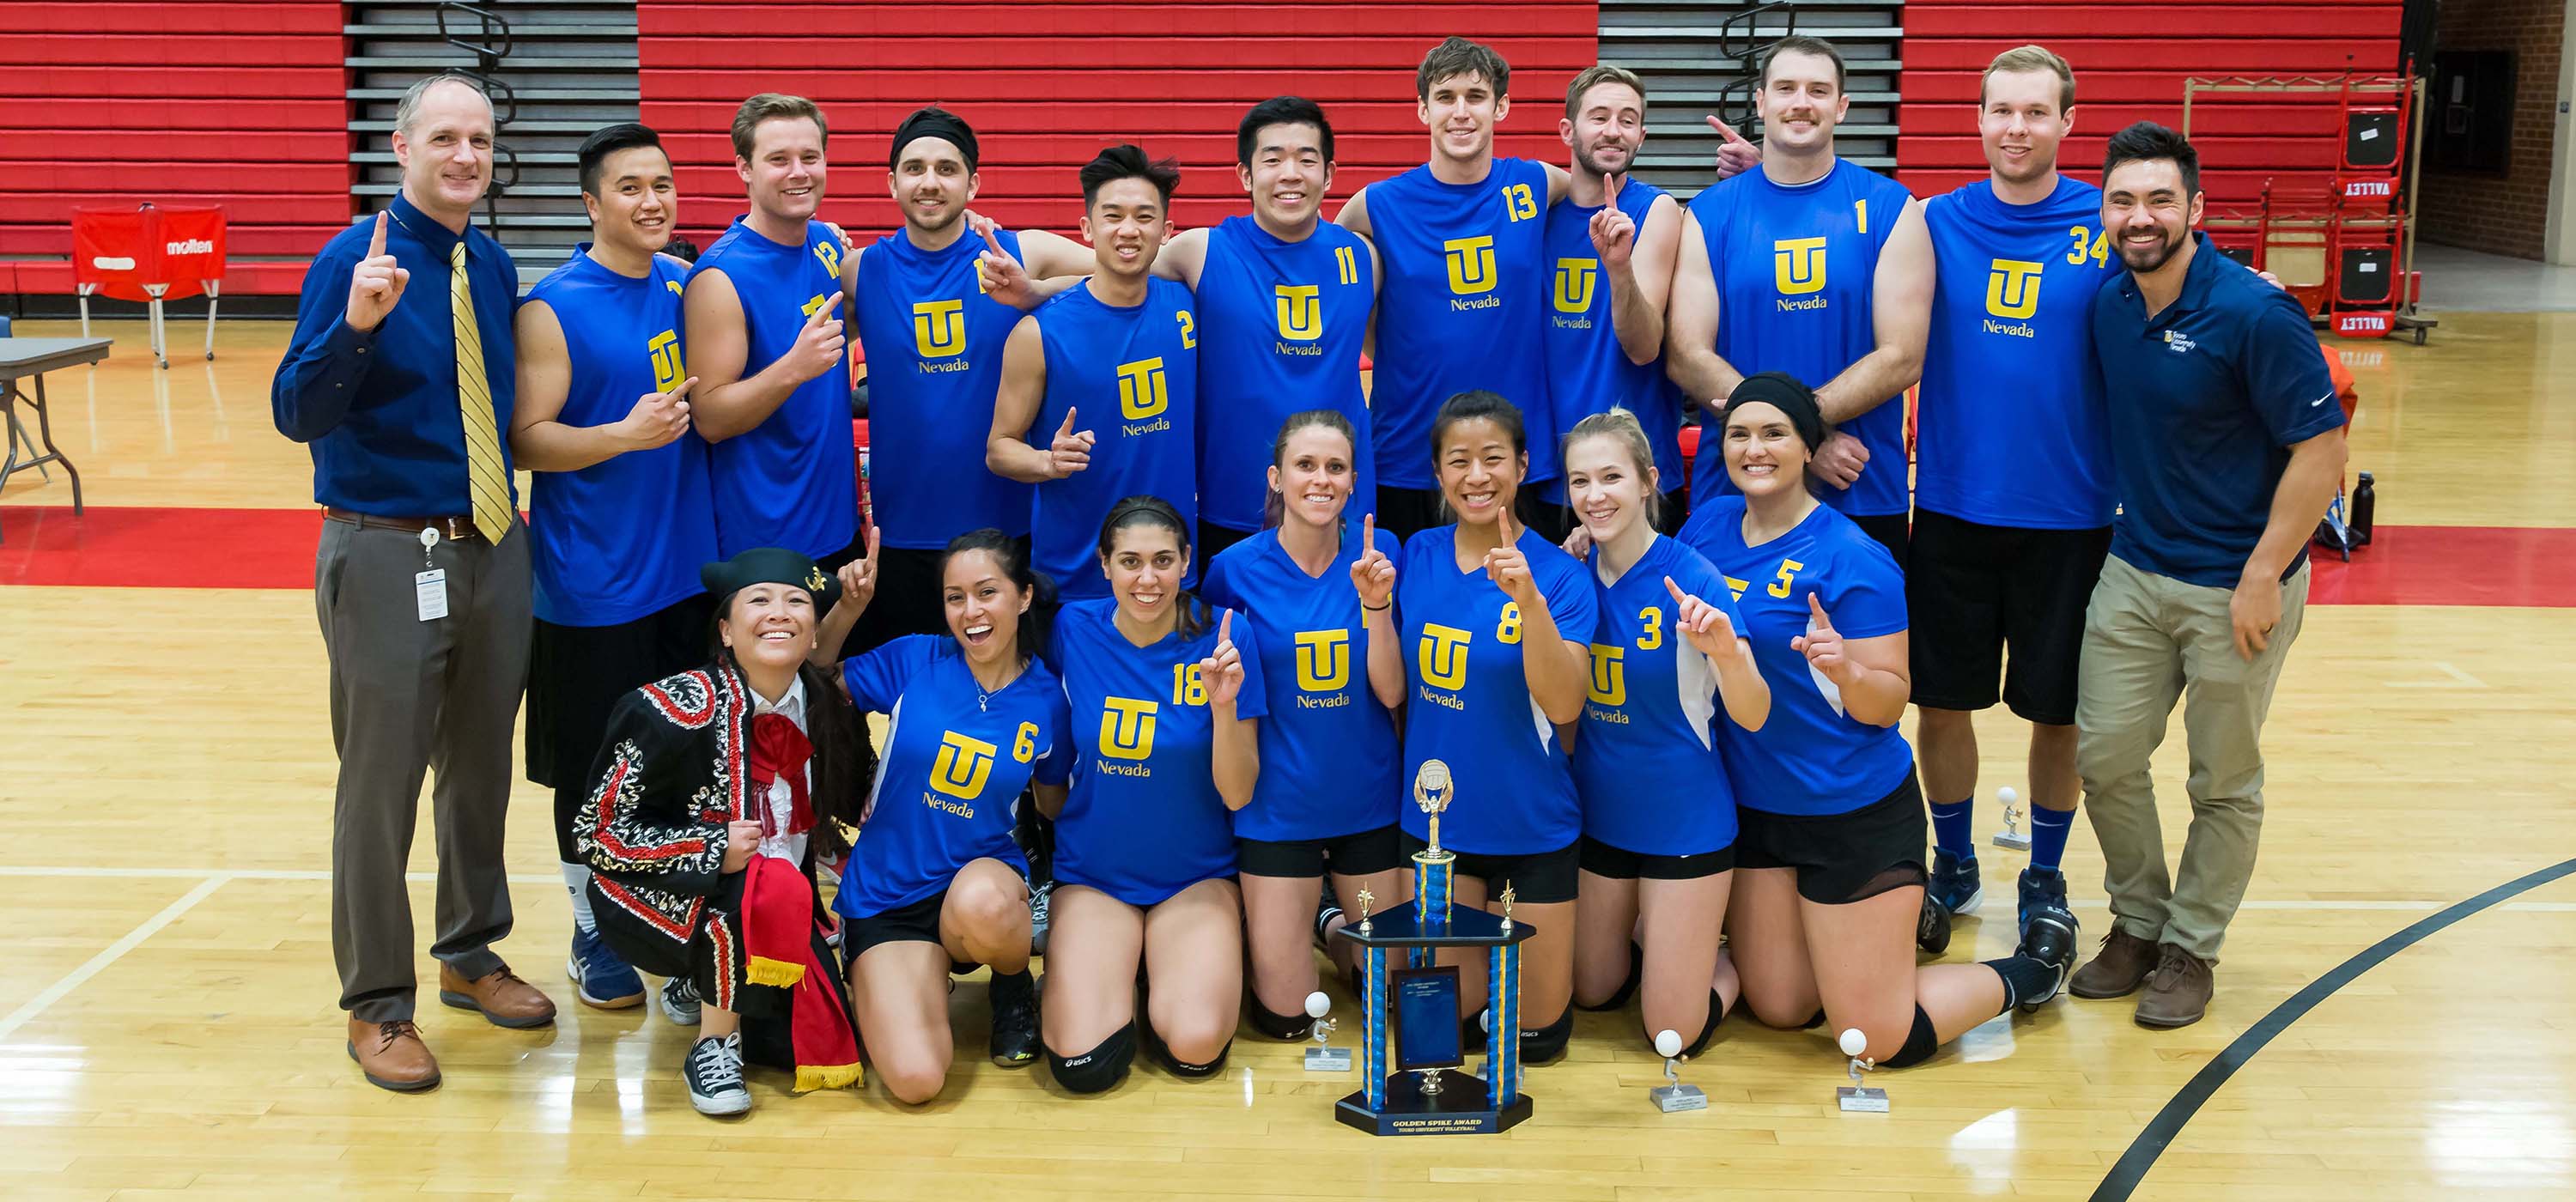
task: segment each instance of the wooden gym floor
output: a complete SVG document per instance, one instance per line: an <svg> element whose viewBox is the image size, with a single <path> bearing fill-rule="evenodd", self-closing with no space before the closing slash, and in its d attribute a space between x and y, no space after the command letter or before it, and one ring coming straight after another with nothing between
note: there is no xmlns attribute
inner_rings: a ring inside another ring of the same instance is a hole
<svg viewBox="0 0 2576 1202"><path fill-rule="evenodd" d="M2030 1020L1991 1022L1923 1068L1879 1074L1894 1112L1844 1116L1832 1104L1843 1065L1819 1037L1732 1023L1684 1076L1708 1090L1709 1111L1664 1117L1646 1098L1661 1073L1624 1016L1583 1015L1568 1059L1530 1074L1537 1117L1504 1137L1374 1141L1329 1117L1355 1075L1308 1076L1295 1047L1243 1036L1221 1078L1188 1084L1145 1066L1110 1097L1073 1101L1038 1071L1002 1072L982 1060L983 985L957 989L958 1066L941 1101L908 1111L877 1090L789 1098L775 1076L756 1076L757 1113L728 1125L692 1114L675 1076L685 1037L666 1021L576 1008L560 968L568 930L541 791L521 786L509 833L520 929L500 950L566 1007L552 1031L507 1032L424 999L420 1019L447 1072L440 1091L406 1098L365 1086L346 1057L329 950L326 856L333 771L309 581L314 529L307 455L272 430L266 394L287 326L228 322L212 365L185 355L200 331L174 321L182 358L153 370L139 323L104 323L116 356L52 378L55 436L85 472L89 515L73 520L65 481L18 476L0 497L0 920L12 932L0 961L0 1196L16 1200L244 1196L271 1202L420 1193L531 1198L1223 1197L1580 1199L2082 1197L2306 1199L2565 1198L2576 1192L2576 879L2555 879L2383 948L2385 961L2355 975L2337 967L2451 905L2576 856L2576 469L2576 315L2453 314L2427 345L2338 343L2364 392L2352 463L2377 475L2382 539L2350 567L2327 565L2270 725L2270 818L2264 858L2221 965L2210 1018L2168 1034L2132 1026L2126 1004L2061 1000ZM2007 950L2014 853L1986 847L1987 919L1964 924L1951 958L1990 958ZM1979 839L1995 830L1994 788L2021 782L2022 739L2000 712L1986 715ZM2081 823L2067 864L2089 943L2102 932L2098 854ZM2184 832L2179 732L2158 765L2174 849ZM414 905L430 912L425 804ZM22 336L73 333L70 323L28 322Z"/></svg>

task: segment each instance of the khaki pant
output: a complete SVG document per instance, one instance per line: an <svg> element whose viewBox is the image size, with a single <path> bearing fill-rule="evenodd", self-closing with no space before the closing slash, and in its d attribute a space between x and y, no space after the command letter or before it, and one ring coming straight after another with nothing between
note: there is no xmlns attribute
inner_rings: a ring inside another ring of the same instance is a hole
<svg viewBox="0 0 2576 1202"><path fill-rule="evenodd" d="M2215 960L2256 861L2263 808L2260 734L2286 655L2300 628L2310 585L2306 565L2283 584L2283 612L2265 650L2248 662L2235 649L2229 612L2232 590L2196 585L2141 570L2112 555L2089 602L2079 672L2078 765L2085 792L2084 803L2106 861L2105 886L2116 925L2135 936ZM2186 785L2193 812L2177 877L2168 870L2149 766L2177 700L2183 701L2191 770Z"/></svg>

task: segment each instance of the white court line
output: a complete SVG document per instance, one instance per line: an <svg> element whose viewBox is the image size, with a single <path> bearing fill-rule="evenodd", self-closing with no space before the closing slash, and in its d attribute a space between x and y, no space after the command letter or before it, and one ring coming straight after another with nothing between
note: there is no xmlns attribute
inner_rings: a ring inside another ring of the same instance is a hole
<svg viewBox="0 0 2576 1202"><path fill-rule="evenodd" d="M20 1027L186 912L223 885L231 877L216 873L203 880L194 888L0 1020L0 1041L4 1041Z"/></svg>
<svg viewBox="0 0 2576 1202"><path fill-rule="evenodd" d="M331 873L321 870L225 869L133 866L0 866L0 878L21 877L53 878L160 879L232 879L328 882ZM2334 900L2283 899L2253 899L2241 903L2241 911L2379 911L2433 913L2454 903L2441 901L2356 899ZM2519 901L2491 907L2499 911L2535 913L2576 913L2576 902ZM507 879L513 885L562 886L560 875L510 874ZM2073 899L2074 909L2107 910L2107 900L2095 897ZM415 882L435 882L434 872L410 872L406 879Z"/></svg>

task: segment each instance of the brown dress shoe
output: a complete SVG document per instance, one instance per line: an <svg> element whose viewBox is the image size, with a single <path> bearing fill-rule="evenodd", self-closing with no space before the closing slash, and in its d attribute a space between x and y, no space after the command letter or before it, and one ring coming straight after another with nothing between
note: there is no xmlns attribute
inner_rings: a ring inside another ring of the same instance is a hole
<svg viewBox="0 0 2576 1202"><path fill-rule="evenodd" d="M491 1023L507 1028L529 1028L550 1024L556 1016L556 1007L540 990L511 973L505 966L469 982L451 966L441 964L439 1000L452 1007L478 1011Z"/></svg>
<svg viewBox="0 0 2576 1202"><path fill-rule="evenodd" d="M2115 923L2096 956L2074 973L2068 984L2068 991L2076 997L2096 1000L2123 997L2137 990L2155 969L2158 959L2158 946L2155 942L2129 934Z"/></svg>
<svg viewBox="0 0 2576 1202"><path fill-rule="evenodd" d="M2202 1020L2214 992L2212 964L2170 943L2161 945L2159 962L2136 1009L2135 1022L2140 1026L2163 1029L2187 1026Z"/></svg>
<svg viewBox="0 0 2576 1202"><path fill-rule="evenodd" d="M348 1050L369 1083L385 1089L400 1092L417 1092L437 1086L442 1078L437 1063L421 1038L414 1023L408 1020L372 1022L353 1017L348 1020Z"/></svg>

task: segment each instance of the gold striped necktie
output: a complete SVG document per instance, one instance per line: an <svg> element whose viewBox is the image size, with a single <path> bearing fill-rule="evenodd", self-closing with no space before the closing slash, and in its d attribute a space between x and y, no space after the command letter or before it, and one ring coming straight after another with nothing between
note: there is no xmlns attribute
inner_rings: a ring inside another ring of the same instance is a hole
<svg viewBox="0 0 2576 1202"><path fill-rule="evenodd" d="M510 530L513 516L507 477L468 278L465 243L461 238L451 251L451 295L460 406L465 439L473 522L489 543L497 546Z"/></svg>

